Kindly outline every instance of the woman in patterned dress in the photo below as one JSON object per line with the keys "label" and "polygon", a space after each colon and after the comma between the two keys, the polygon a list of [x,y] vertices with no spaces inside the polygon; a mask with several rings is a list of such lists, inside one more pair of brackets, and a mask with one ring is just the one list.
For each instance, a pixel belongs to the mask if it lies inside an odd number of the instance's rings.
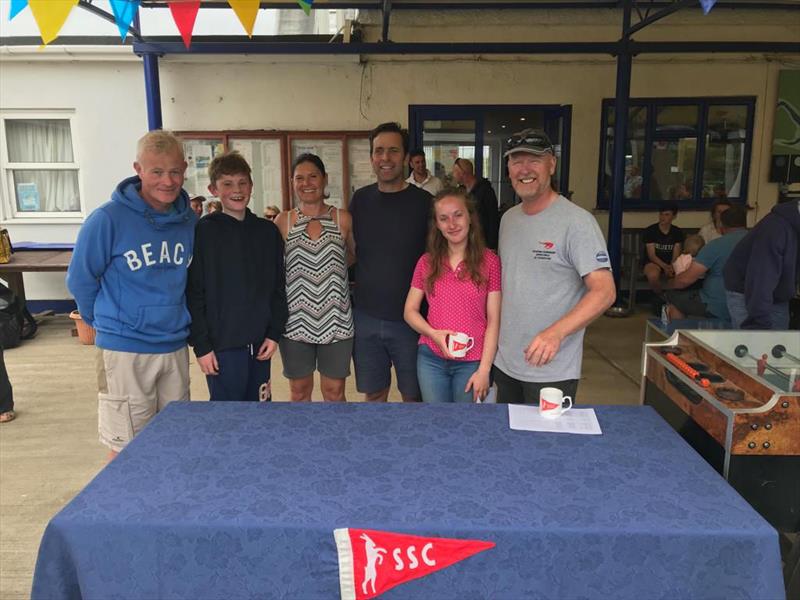
{"label": "woman in patterned dress", "polygon": [[354,332],[347,268],[355,260],[351,217],[349,211],[325,204],[327,177],[322,159],[312,154],[303,154],[296,159],[292,167],[292,184],[297,206],[280,214],[275,221],[285,241],[286,287],[289,315],[284,336],[279,343],[284,375],[289,379],[291,401],[311,401],[314,371],[319,370],[321,391],[324,401],[345,401],[345,378],[349,376]]}
{"label": "woman in patterned dress", "polygon": [[[417,262],[405,306],[404,319],[420,336],[417,363],[417,373],[423,402],[464,402],[479,401],[485,397],[490,387],[490,372],[497,347],[501,297],[501,264],[497,255],[486,248],[474,203],[463,191],[447,188],[434,197],[427,251]],[[463,332],[474,341],[464,356],[454,357],[448,346],[448,336]],[[423,298],[427,299],[429,308],[426,320],[419,311]]]}

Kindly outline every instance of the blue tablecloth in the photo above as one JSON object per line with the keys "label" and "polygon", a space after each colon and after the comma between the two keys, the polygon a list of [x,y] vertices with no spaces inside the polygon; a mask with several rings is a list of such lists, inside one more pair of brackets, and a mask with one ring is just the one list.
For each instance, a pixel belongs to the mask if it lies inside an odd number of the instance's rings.
{"label": "blue tablecloth", "polygon": [[302,404],[210,403],[172,403],[48,525],[41,544],[32,590],[34,600],[49,598],[134,599],[337,598],[339,590],[334,528],[353,527],[495,542],[497,546],[438,572],[387,591],[385,598],[457,599],[480,598],[783,598],[777,533],[649,407],[597,407],[602,437],[510,431],[505,405]]}

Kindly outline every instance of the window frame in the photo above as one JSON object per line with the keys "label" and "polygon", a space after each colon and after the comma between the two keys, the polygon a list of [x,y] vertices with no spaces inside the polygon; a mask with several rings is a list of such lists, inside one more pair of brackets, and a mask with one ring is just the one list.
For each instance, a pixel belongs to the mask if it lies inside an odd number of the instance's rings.
{"label": "window frame", "polygon": [[[81,223],[85,220],[84,188],[81,173],[81,163],[79,149],[76,139],[76,125],[77,117],[74,109],[52,109],[44,110],[2,109],[0,113],[0,169],[0,222],[7,224],[58,224]],[[13,163],[9,161],[6,128],[6,121],[15,119],[36,120],[69,120],[73,159],[72,163]],[[73,171],[77,172],[78,192],[80,207],[79,211],[19,211],[17,207],[13,170],[56,170]]]}
{"label": "window frame", "polygon": [[291,185],[292,141],[323,139],[339,140],[342,144],[342,174],[343,202],[346,209],[352,196],[350,189],[349,152],[349,139],[368,139],[371,131],[345,130],[307,130],[303,131],[291,130],[180,130],[173,133],[182,141],[189,139],[204,139],[222,143],[224,152],[231,150],[231,140],[248,139],[276,139],[281,141],[281,169],[282,197],[281,210],[287,210],[293,207],[293,191]]}
{"label": "window frame", "polygon": [[[753,144],[753,132],[756,102],[756,96],[681,97],[631,98],[628,107],[642,107],[647,109],[647,121],[645,127],[644,154],[642,162],[642,195],[640,199],[623,199],[623,211],[648,211],[659,210],[667,200],[650,200],[650,188],[652,180],[652,148],[654,142],[676,140],[684,136],[677,133],[656,133],[658,109],[670,106],[696,106],[698,110],[698,120],[696,132],[697,143],[694,162],[694,179],[691,199],[675,201],[680,211],[707,211],[717,198],[702,196],[709,108],[714,106],[735,105],[746,107],[747,112],[745,128],[746,134],[742,162],[741,193],[739,197],[728,199],[733,203],[747,205],[750,166]],[[611,198],[605,199],[603,193],[606,176],[608,114],[614,107],[615,98],[604,98],[601,103],[600,146],[597,183],[596,206],[597,210],[609,210]]]}

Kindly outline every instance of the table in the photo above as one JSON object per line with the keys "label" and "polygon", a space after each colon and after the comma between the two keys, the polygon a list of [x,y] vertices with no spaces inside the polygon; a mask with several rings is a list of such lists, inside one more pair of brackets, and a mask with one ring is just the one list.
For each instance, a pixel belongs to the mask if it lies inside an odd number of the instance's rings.
{"label": "table", "polygon": [[511,431],[505,405],[175,403],[158,415],[125,450],[49,523],[41,542],[31,598],[209,598],[336,598],[340,594],[334,528],[353,527],[495,542],[497,546],[440,571],[389,590],[382,598],[751,598],[784,598],[777,533],[648,406],[596,407],[603,436],[587,436]]}
{"label": "table", "polygon": [[8,282],[8,286],[24,303],[26,299],[23,276],[24,272],[66,272],[72,256],[72,250],[17,250],[13,253],[10,263],[0,264],[0,277]]}

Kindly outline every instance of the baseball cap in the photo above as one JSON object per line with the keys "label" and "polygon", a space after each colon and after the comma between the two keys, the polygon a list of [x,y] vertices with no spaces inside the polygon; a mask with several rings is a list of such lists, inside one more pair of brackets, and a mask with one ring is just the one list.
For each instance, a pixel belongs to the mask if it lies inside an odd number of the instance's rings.
{"label": "baseball cap", "polygon": [[520,152],[526,152],[531,154],[540,155],[548,153],[555,155],[554,149],[550,139],[544,131],[536,129],[525,129],[525,130],[515,133],[506,140],[506,151],[503,156],[506,157],[513,153]]}

